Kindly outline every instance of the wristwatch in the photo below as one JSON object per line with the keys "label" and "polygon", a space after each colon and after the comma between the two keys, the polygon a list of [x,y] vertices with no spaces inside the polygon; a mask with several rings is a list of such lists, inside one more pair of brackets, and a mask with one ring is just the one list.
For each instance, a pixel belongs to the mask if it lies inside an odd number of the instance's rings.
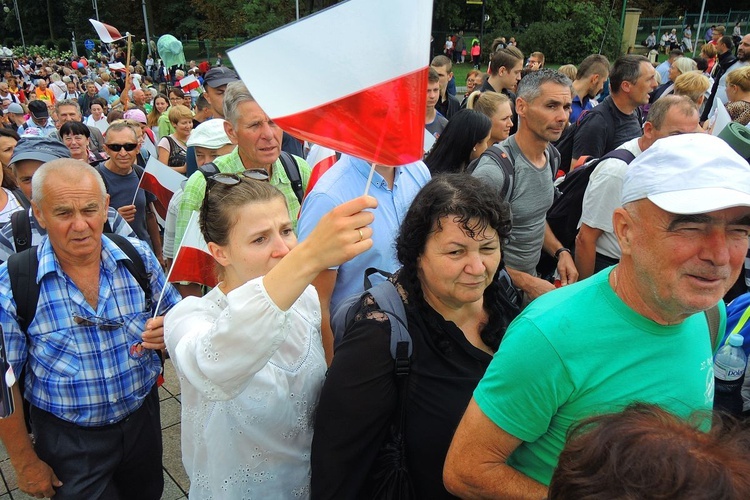
{"label": "wristwatch", "polygon": [[556,260],[559,260],[559,257],[562,252],[567,252],[570,254],[572,254],[571,250],[565,247],[562,247],[555,251],[554,256]]}

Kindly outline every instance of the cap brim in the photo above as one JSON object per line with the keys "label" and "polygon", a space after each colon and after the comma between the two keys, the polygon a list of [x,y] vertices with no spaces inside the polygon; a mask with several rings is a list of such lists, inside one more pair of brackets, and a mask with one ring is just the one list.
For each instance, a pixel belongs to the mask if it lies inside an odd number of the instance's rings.
{"label": "cap brim", "polygon": [[239,78],[233,77],[221,77],[213,79],[209,81],[204,80],[204,84],[213,88],[219,87],[239,80]]}
{"label": "cap brim", "polygon": [[40,161],[44,163],[58,159],[63,158],[49,154],[36,151],[30,151],[28,152],[21,153],[11,158],[10,164],[25,160],[31,160]]}
{"label": "cap brim", "polygon": [[670,213],[688,215],[706,213],[741,206],[750,207],[750,194],[728,188],[710,188],[691,189],[651,195],[647,198],[660,208]]}

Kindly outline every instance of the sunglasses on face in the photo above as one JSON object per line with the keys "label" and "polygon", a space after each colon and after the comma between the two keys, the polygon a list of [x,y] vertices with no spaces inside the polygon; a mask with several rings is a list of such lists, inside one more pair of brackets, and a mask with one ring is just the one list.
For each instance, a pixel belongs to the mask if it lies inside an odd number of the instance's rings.
{"label": "sunglasses on face", "polygon": [[126,152],[130,152],[137,148],[138,144],[136,143],[127,143],[125,144],[106,144],[107,148],[115,152],[120,152],[124,148]]}

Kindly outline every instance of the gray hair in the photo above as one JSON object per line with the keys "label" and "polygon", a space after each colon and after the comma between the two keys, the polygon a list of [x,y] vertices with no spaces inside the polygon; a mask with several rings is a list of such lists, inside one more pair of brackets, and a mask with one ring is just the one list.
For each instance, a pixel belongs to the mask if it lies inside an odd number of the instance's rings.
{"label": "gray hair", "polygon": [[61,107],[66,106],[70,106],[75,107],[78,114],[80,115],[81,113],[80,105],[76,99],[67,99],[65,100],[61,100],[56,102],[55,106],[55,110],[58,111]]}
{"label": "gray hair", "polygon": [[32,185],[32,200],[37,206],[42,203],[44,192],[49,175],[52,174],[51,179],[58,180],[64,179],[78,182],[84,175],[90,175],[95,179],[102,195],[103,200],[107,195],[106,187],[102,178],[98,171],[87,163],[83,161],[70,158],[61,158],[43,164],[34,174],[31,181]]}
{"label": "gray hair", "polygon": [[228,84],[224,94],[223,106],[224,118],[231,123],[232,127],[237,127],[239,116],[238,111],[239,105],[245,102],[255,102],[254,98],[242,81],[236,81]]}
{"label": "gray hair", "polygon": [[558,71],[544,68],[537,71],[531,72],[521,79],[518,85],[517,97],[523,99],[528,103],[532,102],[541,95],[541,86],[546,83],[552,83],[572,89],[572,81],[566,76]]}

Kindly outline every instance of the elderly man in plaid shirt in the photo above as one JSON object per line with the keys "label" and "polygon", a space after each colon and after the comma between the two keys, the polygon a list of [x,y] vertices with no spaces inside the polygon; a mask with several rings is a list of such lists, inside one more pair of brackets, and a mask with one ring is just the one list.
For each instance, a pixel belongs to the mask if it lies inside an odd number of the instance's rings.
{"label": "elderly man in plaid shirt", "polygon": [[[161,435],[156,381],[162,367],[158,351],[164,349],[162,316],[156,316],[156,299],[165,287],[161,314],[179,301],[179,295],[167,282],[160,266],[148,245],[136,239],[128,239],[132,248],[102,236],[109,198],[98,172],[79,160],[59,159],[43,165],[32,178],[34,212],[39,224],[47,230],[47,236],[36,249],[39,297],[34,318],[23,332],[20,306],[13,299],[7,262],[0,267],[0,321],[4,334],[8,359],[17,375],[26,370],[23,396],[29,401],[34,443],[26,432],[19,384],[14,385],[15,413],[0,422],[0,436],[8,451],[21,490],[35,497],[52,497],[57,499],[108,498],[160,499],[163,488]],[[149,286],[138,282],[145,274],[133,272],[126,251],[140,255]],[[146,297],[149,288],[154,300]]]}

